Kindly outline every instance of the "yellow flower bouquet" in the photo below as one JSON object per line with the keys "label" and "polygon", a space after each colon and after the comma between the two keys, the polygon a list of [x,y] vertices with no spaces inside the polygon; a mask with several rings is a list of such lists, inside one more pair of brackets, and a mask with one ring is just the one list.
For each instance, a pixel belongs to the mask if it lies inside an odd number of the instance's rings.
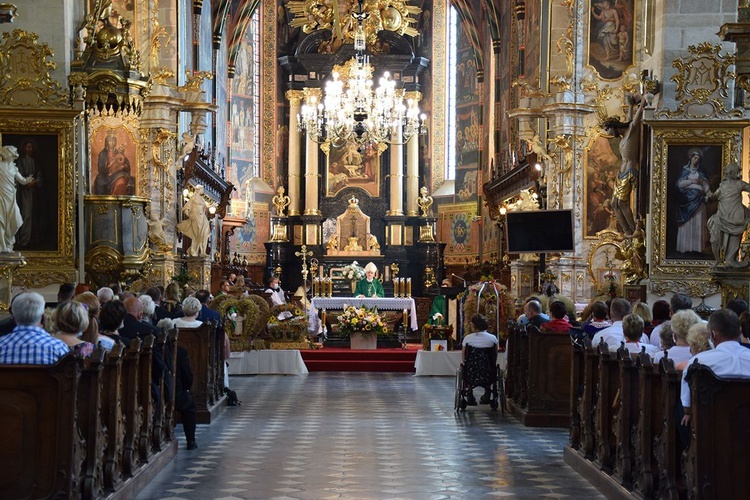
{"label": "yellow flower bouquet", "polygon": [[341,333],[348,334],[357,333],[381,335],[388,333],[388,329],[384,320],[378,313],[376,308],[369,309],[363,306],[358,308],[354,306],[345,306],[342,314],[337,316]]}

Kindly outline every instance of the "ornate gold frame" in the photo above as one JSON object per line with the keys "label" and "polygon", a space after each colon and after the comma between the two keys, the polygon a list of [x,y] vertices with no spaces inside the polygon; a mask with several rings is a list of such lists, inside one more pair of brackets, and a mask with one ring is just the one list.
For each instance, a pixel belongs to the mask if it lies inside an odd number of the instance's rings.
{"label": "ornate gold frame", "polygon": [[76,281],[74,227],[74,190],[73,119],[77,112],[68,110],[9,110],[0,117],[0,138],[5,134],[56,134],[58,146],[57,157],[58,189],[57,210],[58,238],[56,251],[24,251],[23,255],[29,265],[18,270],[14,278],[15,283],[31,288],[39,288],[51,284]]}
{"label": "ornate gold frame", "polygon": [[[668,180],[669,150],[673,146],[718,146],[722,147],[720,172],[724,165],[732,161],[740,161],[743,130],[748,125],[748,121],[699,121],[677,120],[652,120],[649,124],[653,129],[652,220],[650,237],[652,242],[650,253],[650,278],[654,292],[662,294],[668,291],[689,293],[693,296],[706,296],[715,292],[716,286],[710,282],[709,272],[713,265],[713,260],[679,259],[667,257],[668,211],[677,208],[667,206],[670,187]],[[710,185],[714,191],[718,185]]]}

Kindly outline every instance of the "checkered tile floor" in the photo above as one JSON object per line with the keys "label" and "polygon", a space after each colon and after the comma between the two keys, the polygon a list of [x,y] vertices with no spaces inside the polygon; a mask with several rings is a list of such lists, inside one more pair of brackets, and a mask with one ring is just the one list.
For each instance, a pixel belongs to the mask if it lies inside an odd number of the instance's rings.
{"label": "checkered tile floor", "polygon": [[313,373],[306,377],[284,376],[233,377],[231,383],[243,403],[241,407],[227,408],[213,424],[198,427],[198,450],[186,451],[181,426],[176,431],[180,448],[174,461],[139,495],[138,499],[373,499],[453,499],[502,497],[521,498],[603,498],[562,461],[562,450],[568,435],[564,429],[535,429],[522,427],[515,419],[481,405],[456,415],[453,410],[454,379],[447,377],[415,377],[409,374],[365,373]]}

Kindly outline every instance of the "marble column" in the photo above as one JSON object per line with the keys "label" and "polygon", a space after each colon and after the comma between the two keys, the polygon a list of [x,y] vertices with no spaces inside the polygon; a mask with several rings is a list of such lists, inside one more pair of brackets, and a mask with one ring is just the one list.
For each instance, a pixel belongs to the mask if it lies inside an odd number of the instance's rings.
{"label": "marble column", "polygon": [[403,205],[403,151],[402,138],[402,131],[401,127],[397,127],[392,134],[392,141],[390,155],[390,162],[391,166],[390,173],[390,209],[386,214],[393,216],[404,216]]}
{"label": "marble column", "polygon": [[321,215],[318,209],[319,199],[319,164],[318,160],[319,146],[307,134],[306,143],[306,162],[305,185],[305,206],[304,215]]}
{"label": "marble column", "polygon": [[[418,134],[416,134],[409,139],[406,145],[407,164],[406,171],[406,216],[418,216],[417,199],[419,195],[419,143]],[[414,99],[418,102],[421,98],[421,92],[408,92],[406,95],[407,99]]]}
{"label": "marble column", "polygon": [[298,129],[300,108],[303,95],[303,91],[293,90],[286,91],[286,96],[290,103],[289,133],[288,142],[288,195],[290,199],[289,212],[290,216],[300,215],[301,168],[300,138],[301,134]]}

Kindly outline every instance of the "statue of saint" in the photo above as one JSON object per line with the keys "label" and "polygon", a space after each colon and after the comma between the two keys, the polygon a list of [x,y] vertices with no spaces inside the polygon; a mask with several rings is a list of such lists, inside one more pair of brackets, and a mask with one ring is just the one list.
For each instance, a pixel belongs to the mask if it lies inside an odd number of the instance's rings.
{"label": "statue of saint", "polygon": [[333,251],[337,251],[339,243],[337,234],[332,234],[326,246],[326,247],[329,252]]}
{"label": "statue of saint", "polygon": [[641,97],[630,95],[627,98],[629,106],[628,115],[629,121],[621,122],[618,117],[608,117],[602,125],[607,133],[621,138],[619,149],[622,163],[616,181],[611,205],[614,213],[626,237],[630,236],[635,230],[635,221],[630,207],[631,197],[638,180],[639,170],[640,144],[640,130],[645,100]]}
{"label": "statue of saint", "polygon": [[177,229],[186,236],[191,239],[191,245],[187,251],[188,256],[207,256],[206,248],[210,234],[210,224],[206,214],[207,204],[203,197],[203,186],[197,186],[195,192],[185,204],[183,208],[183,213],[186,218],[181,222],[177,224]]}
{"label": "statue of saint", "polygon": [[277,195],[272,198],[272,203],[276,209],[277,215],[281,217],[285,217],[285,209],[289,206],[291,202],[290,197],[285,195],[285,189],[283,186],[279,186],[277,191]]}
{"label": "statue of saint", "polygon": [[375,251],[381,250],[380,249],[380,245],[378,241],[376,236],[372,234],[367,234],[368,240],[368,250]]}
{"label": "statue of saint", "polygon": [[720,265],[723,259],[725,267],[743,268],[748,266],[748,262],[738,261],[741,238],[750,220],[750,209],[743,204],[743,192],[750,192],[750,184],[742,180],[740,167],[735,161],[725,166],[723,178],[715,192],[706,194],[707,199],[718,199],[718,211],[708,219],[707,223],[712,248],[716,261],[716,266]]}
{"label": "statue of saint", "polygon": [[16,146],[5,146],[0,151],[0,253],[12,253],[15,242],[15,235],[24,222],[16,199],[16,182],[22,185],[26,185],[34,181],[34,176],[23,177],[19,172],[14,162],[19,156]]}
{"label": "statue of saint", "polygon": [[428,217],[430,209],[433,204],[433,199],[428,193],[427,187],[423,186],[420,190],[420,196],[417,200],[417,203],[422,213],[421,217]]}

